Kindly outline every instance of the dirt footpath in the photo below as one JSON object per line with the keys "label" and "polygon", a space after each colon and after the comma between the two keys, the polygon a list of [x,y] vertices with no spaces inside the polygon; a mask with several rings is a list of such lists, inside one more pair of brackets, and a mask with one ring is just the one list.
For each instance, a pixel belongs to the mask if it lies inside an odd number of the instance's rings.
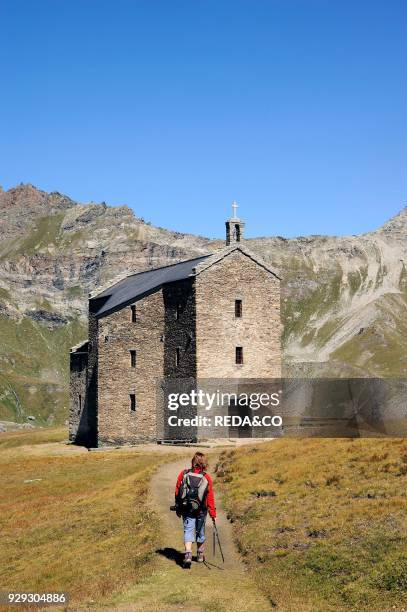
{"label": "dirt footpath", "polygon": [[[173,512],[169,512],[169,506],[174,503],[174,488],[176,478],[181,470],[189,467],[190,452],[186,460],[183,460],[163,466],[151,481],[151,493],[156,507],[159,511],[165,532],[176,535],[173,540],[176,549],[183,550],[183,543],[182,520]],[[222,560],[218,545],[216,543],[216,556],[213,558],[213,529],[212,522],[208,515],[206,526],[206,559],[209,564],[215,564],[224,572],[237,569],[243,572],[244,568],[236,551],[232,539],[231,526],[224,512],[220,506],[220,498],[215,488],[215,500],[217,507],[217,517],[216,522],[225,559],[225,564]],[[202,567],[193,562],[192,569],[201,572]],[[165,496],[159,493],[162,485],[166,492]],[[194,544],[193,549],[193,556],[195,557],[196,548]]]}
{"label": "dirt footpath", "polygon": [[[224,565],[217,545],[215,558],[212,552],[212,521],[208,519],[206,533],[206,553],[207,565],[193,562],[191,570],[185,570],[181,567],[183,556],[183,537],[181,520],[168,507],[174,503],[174,488],[178,473],[190,465],[191,449],[185,449],[185,459],[163,465],[155,474],[151,482],[151,504],[160,517],[159,529],[162,535],[162,542],[156,552],[157,562],[150,578],[127,593],[125,599],[116,609],[124,610],[169,611],[182,610],[189,612],[236,612],[245,611],[262,612],[271,610],[271,605],[258,589],[247,572],[233,544],[230,524],[220,506],[220,496],[215,487],[215,497],[218,515],[217,523],[225,558]],[[193,553],[195,557],[196,547],[194,543]]]}

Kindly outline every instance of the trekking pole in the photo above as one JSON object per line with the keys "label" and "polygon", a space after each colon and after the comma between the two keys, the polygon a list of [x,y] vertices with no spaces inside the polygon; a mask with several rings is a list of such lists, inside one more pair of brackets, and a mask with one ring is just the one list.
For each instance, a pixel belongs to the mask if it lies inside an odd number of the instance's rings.
{"label": "trekking pole", "polygon": [[223,563],[225,562],[224,555],[222,549],[218,532],[215,522],[213,522],[214,531],[213,532],[214,536],[213,534],[214,547],[215,545],[215,532],[221,554],[222,559]]}

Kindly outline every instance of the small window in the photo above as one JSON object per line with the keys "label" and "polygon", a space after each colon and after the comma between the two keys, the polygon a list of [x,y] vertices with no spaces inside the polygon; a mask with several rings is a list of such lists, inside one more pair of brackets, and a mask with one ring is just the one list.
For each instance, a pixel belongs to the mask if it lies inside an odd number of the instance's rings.
{"label": "small window", "polygon": [[239,347],[239,345],[236,349],[235,358],[236,356],[235,362],[240,365],[243,364],[243,347]]}
{"label": "small window", "polygon": [[134,368],[136,367],[136,350],[130,350],[130,357],[131,367]]}
{"label": "small window", "polygon": [[178,302],[176,306],[176,310],[175,317],[176,315],[176,320],[178,320],[180,319],[181,311],[181,304],[179,303]]}
{"label": "small window", "polygon": [[78,413],[81,413],[82,411],[82,396],[83,395],[79,394],[78,399]]}
{"label": "small window", "polygon": [[241,318],[242,316],[242,300],[235,300],[235,317],[237,318]]}
{"label": "small window", "polygon": [[180,362],[180,355],[181,351],[180,347],[177,347],[176,350],[175,359],[175,363],[177,367],[179,366]]}
{"label": "small window", "polygon": [[135,394],[130,394],[130,410],[133,412],[137,411],[136,410],[136,398]]}
{"label": "small window", "polygon": [[137,320],[136,307],[136,305],[131,305],[131,320],[134,324]]}

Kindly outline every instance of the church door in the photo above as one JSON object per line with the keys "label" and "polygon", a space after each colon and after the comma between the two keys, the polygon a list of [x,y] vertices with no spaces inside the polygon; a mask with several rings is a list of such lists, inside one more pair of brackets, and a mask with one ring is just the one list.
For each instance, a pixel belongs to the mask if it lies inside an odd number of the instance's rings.
{"label": "church door", "polygon": [[[252,438],[252,427],[249,425],[230,425],[229,428],[229,438]],[[246,416],[252,416],[252,410],[247,406],[241,406],[233,400],[232,400],[228,407],[228,416],[238,416],[242,418],[242,419]]]}

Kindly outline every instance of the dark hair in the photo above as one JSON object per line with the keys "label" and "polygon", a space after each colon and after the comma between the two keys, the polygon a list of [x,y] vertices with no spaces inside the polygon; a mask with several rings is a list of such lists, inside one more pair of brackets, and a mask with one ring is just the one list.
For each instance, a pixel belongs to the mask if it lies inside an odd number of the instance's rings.
{"label": "dark hair", "polygon": [[193,470],[195,468],[201,469],[199,470],[203,472],[205,472],[208,466],[208,462],[206,457],[203,453],[199,452],[196,452],[192,458],[192,462],[191,462]]}

